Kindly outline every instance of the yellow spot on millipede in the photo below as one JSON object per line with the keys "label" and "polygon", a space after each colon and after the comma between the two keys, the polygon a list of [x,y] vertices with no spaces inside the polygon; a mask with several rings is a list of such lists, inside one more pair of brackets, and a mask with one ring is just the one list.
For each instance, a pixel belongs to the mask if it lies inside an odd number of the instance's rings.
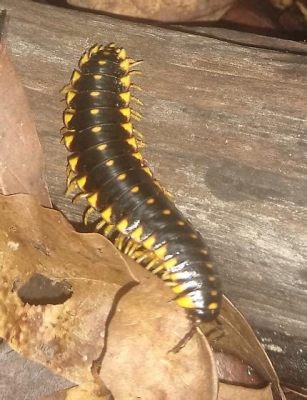
{"label": "yellow spot on millipede", "polygon": [[104,60],[99,60],[98,62],[99,66],[100,64],[101,66],[106,64],[106,61]]}
{"label": "yellow spot on millipede", "polygon": [[130,137],[132,138],[129,138],[126,140],[127,144],[128,144],[136,149],[137,149],[137,145],[136,140],[134,137]]}
{"label": "yellow spot on millipede", "polygon": [[184,287],[181,285],[177,285],[173,287],[172,286],[172,291],[173,289],[174,293],[178,294],[183,292],[184,291]]}
{"label": "yellow spot on millipede", "polygon": [[119,94],[119,96],[121,99],[126,105],[129,104],[131,95],[130,94],[129,90],[128,92],[124,92]]}
{"label": "yellow spot on millipede", "polygon": [[110,206],[101,213],[102,218],[108,222],[110,222],[110,221],[112,214],[112,207]]}
{"label": "yellow spot on millipede", "polygon": [[215,281],[215,277],[213,276],[209,276],[208,279],[209,282],[214,282]]}
{"label": "yellow spot on millipede", "polygon": [[149,167],[143,167],[143,169],[151,178],[153,174],[152,173],[152,172]]}
{"label": "yellow spot on millipede", "polygon": [[208,250],[204,249],[203,248],[200,252],[205,255],[208,255]]}
{"label": "yellow spot on millipede", "polygon": [[78,162],[79,157],[77,156],[72,156],[68,161],[71,169],[73,170],[71,171],[75,171],[75,168]]}
{"label": "yellow spot on millipede", "polygon": [[118,231],[122,232],[125,231],[125,230],[128,226],[128,220],[126,219],[124,219],[118,223],[116,227],[118,230]]}
{"label": "yellow spot on millipede", "polygon": [[127,56],[126,50],[122,48],[122,50],[121,48],[118,54],[118,58],[122,60],[125,60]]}
{"label": "yellow spot on millipede", "polygon": [[77,183],[80,189],[83,189],[85,185],[87,180],[86,176],[79,178],[78,180],[77,178]]}
{"label": "yellow spot on millipede", "polygon": [[117,178],[117,180],[122,181],[126,179],[127,175],[126,173],[122,173],[124,174],[120,174]]}
{"label": "yellow spot on millipede", "polygon": [[71,90],[67,92],[66,97],[66,103],[69,105],[73,99],[75,97],[77,93],[73,91],[72,92]]}
{"label": "yellow spot on millipede", "polygon": [[130,64],[128,59],[123,60],[125,61],[120,62],[120,68],[125,71],[128,71],[130,66]]}
{"label": "yellow spot on millipede", "polygon": [[125,107],[127,108],[123,108],[119,109],[120,113],[129,120],[131,115],[131,111],[129,107]]}
{"label": "yellow spot on millipede", "polygon": [[171,214],[171,210],[167,209],[165,209],[162,211],[163,215],[170,215]]}
{"label": "yellow spot on millipede", "polygon": [[144,159],[143,158],[140,152],[135,152],[137,153],[133,153],[132,156],[137,159],[140,160]]}
{"label": "yellow spot on millipede", "polygon": [[99,109],[91,109],[90,111],[91,115],[97,115],[99,113]]}
{"label": "yellow spot on millipede", "polygon": [[106,166],[110,166],[114,165],[114,160],[110,159],[112,160],[108,160],[106,163]]}
{"label": "yellow spot on millipede", "polygon": [[69,148],[74,138],[74,135],[67,135],[65,136],[64,137],[64,141],[67,148]]}
{"label": "yellow spot on millipede", "polygon": [[72,75],[71,80],[72,84],[73,84],[78,80],[80,79],[81,75],[79,71],[75,70],[74,71]]}
{"label": "yellow spot on millipede", "polygon": [[88,62],[89,61],[89,57],[87,52],[85,52],[80,59],[79,64],[79,66],[81,66]]}
{"label": "yellow spot on millipede", "polygon": [[94,133],[99,133],[102,129],[102,127],[100,126],[96,126],[92,128],[91,127],[91,132]]}
{"label": "yellow spot on millipede", "polygon": [[89,50],[89,54],[90,56],[97,53],[99,51],[100,47],[100,46],[96,44],[97,45],[95,45],[91,48]]}
{"label": "yellow spot on millipede", "polygon": [[155,251],[156,256],[160,258],[164,258],[167,253],[167,244],[164,245],[160,247],[156,250]]}
{"label": "yellow spot on millipede", "polygon": [[207,263],[205,264],[208,269],[212,269],[213,268],[213,264],[209,263]]}
{"label": "yellow spot on millipede", "polygon": [[176,266],[177,262],[177,261],[176,257],[174,257],[164,262],[163,265],[165,269],[170,269],[175,266]]}
{"label": "yellow spot on millipede", "polygon": [[131,82],[129,74],[127,74],[127,75],[120,79],[120,81],[126,88],[129,87]]}
{"label": "yellow spot on millipede", "polygon": [[183,221],[179,220],[177,221],[177,225],[182,226],[186,225],[185,224]]}
{"label": "yellow spot on millipede", "polygon": [[210,310],[215,310],[219,307],[218,303],[214,302],[212,303],[210,303],[207,308]]}
{"label": "yellow spot on millipede", "polygon": [[127,132],[131,135],[132,135],[133,129],[132,124],[128,122],[129,123],[125,123],[121,124],[121,127]]}
{"label": "yellow spot on millipede", "polygon": [[176,301],[176,303],[180,306],[184,308],[188,308],[190,309],[195,307],[193,302],[191,298],[187,296],[182,296],[184,297],[179,297]]}
{"label": "yellow spot on millipede", "polygon": [[64,114],[64,123],[67,128],[69,123],[72,119],[74,114],[72,112],[66,111]]}
{"label": "yellow spot on millipede", "polygon": [[216,290],[212,290],[208,293],[213,297],[214,297],[218,295],[218,291]]}
{"label": "yellow spot on millipede", "polygon": [[98,91],[91,91],[90,94],[90,96],[95,97],[99,96],[100,92]]}
{"label": "yellow spot on millipede", "polygon": [[149,205],[154,204],[155,200],[154,198],[150,198],[146,200],[146,203]]}
{"label": "yellow spot on millipede", "polygon": [[137,241],[140,241],[141,236],[143,233],[143,228],[141,225],[137,228],[130,234],[131,238]]}
{"label": "yellow spot on millipede", "polygon": [[107,148],[107,144],[100,144],[102,145],[98,145],[97,148],[98,150],[102,151],[106,149]]}
{"label": "yellow spot on millipede", "polygon": [[152,249],[152,248],[156,241],[156,239],[155,235],[150,235],[152,236],[149,236],[146,240],[142,242],[142,245],[147,249]]}
{"label": "yellow spot on millipede", "polygon": [[131,192],[134,193],[140,192],[139,191],[139,186],[135,186],[131,188]]}
{"label": "yellow spot on millipede", "polygon": [[100,80],[102,77],[102,75],[98,74],[94,75],[93,76],[95,80]]}
{"label": "yellow spot on millipede", "polygon": [[98,198],[98,193],[93,193],[95,194],[90,195],[87,199],[89,203],[92,207],[96,207]]}

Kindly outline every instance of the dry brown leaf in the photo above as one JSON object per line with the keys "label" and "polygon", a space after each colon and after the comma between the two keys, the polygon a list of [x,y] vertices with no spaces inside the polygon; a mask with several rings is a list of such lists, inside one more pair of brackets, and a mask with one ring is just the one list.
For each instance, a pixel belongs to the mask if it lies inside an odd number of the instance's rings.
{"label": "dry brown leaf", "polygon": [[265,386],[267,382],[260,377],[254,369],[239,358],[231,354],[222,352],[215,352],[215,359],[219,378],[221,382],[237,385],[252,387],[257,388]]}
{"label": "dry brown leaf", "polygon": [[[24,195],[0,196],[0,211],[2,223],[0,230],[0,277],[2,284],[0,288],[1,305],[0,314],[0,335],[6,339],[12,348],[26,356],[47,366],[55,372],[77,384],[80,388],[56,394],[54,398],[77,399],[79,395],[91,399],[105,399],[106,389],[98,376],[92,373],[100,363],[92,363],[102,355],[101,378],[117,399],[134,399],[138,396],[148,399],[185,399],[192,391],[194,400],[203,399],[205,393],[208,400],[217,398],[217,376],[212,353],[205,338],[196,334],[178,354],[169,352],[191,328],[185,312],[170,301],[173,295],[162,281],[131,261],[129,267],[136,278],[132,278],[126,263],[114,246],[100,235],[75,233],[58,212],[40,207],[31,196]],[[98,390],[92,385],[96,382],[101,383]],[[139,279],[140,283],[134,287],[135,279]]]}
{"label": "dry brown leaf", "polygon": [[223,20],[232,24],[236,24],[242,27],[247,27],[259,29],[268,31],[269,30],[279,29],[275,16],[272,15],[272,8],[270,4],[263,1],[259,2],[258,0],[241,0],[236,4],[224,15]]}
{"label": "dry brown leaf", "polygon": [[171,1],[165,0],[158,0],[156,1],[148,0],[68,0],[68,3],[74,6],[115,14],[137,18],[161,21],[174,22],[197,20],[209,20],[207,21],[219,20],[231,7],[237,0],[175,0]]}
{"label": "dry brown leaf", "polygon": [[[262,346],[257,339],[250,326],[241,314],[228,299],[224,295],[220,319],[223,325],[223,335],[216,340],[212,340],[211,344],[216,352],[225,352],[241,359],[246,364],[254,368],[261,378],[272,384],[272,389],[275,400],[285,400],[285,397],[281,389],[278,377],[271,363]],[[204,332],[209,332],[217,327],[213,323],[208,323],[203,326]]]}
{"label": "dry brown leaf", "polygon": [[[93,234],[83,235],[74,232],[58,211],[40,208],[32,197],[24,195],[0,196],[1,223],[0,234],[0,277],[2,284],[0,288],[1,303],[0,336],[6,339],[12,348],[33,360],[40,362],[73,382],[82,384],[93,379],[91,371],[92,363],[99,356],[104,345],[104,326],[113,304],[114,297],[123,286],[133,281],[122,266],[124,262],[121,256],[108,241],[98,235]],[[42,284],[42,276],[45,277],[45,285],[71,286],[72,292],[65,302],[55,291],[54,298],[43,298],[40,305],[24,304],[18,294],[20,289],[34,276],[39,278],[38,283]],[[31,303],[40,304],[34,296],[30,286],[27,294]],[[27,296],[26,289],[22,293],[23,298]]]}
{"label": "dry brown leaf", "polygon": [[[212,353],[205,338],[195,335],[179,353],[169,352],[191,328],[183,310],[170,301],[173,296],[163,282],[136,264],[131,261],[131,265],[134,273],[140,281],[139,285],[131,289],[120,301],[116,312],[110,324],[107,351],[102,364],[101,377],[105,383],[111,390],[117,400],[127,400],[139,398],[149,400],[172,399],[180,400],[191,398],[191,392],[193,400],[204,399],[215,399],[217,394],[217,378]],[[119,376],[115,360],[119,360],[125,367]],[[169,302],[167,307],[165,306],[167,298]]]}
{"label": "dry brown leaf", "polygon": [[60,391],[44,397],[39,400],[97,400],[115,400],[110,393],[105,395],[98,390],[96,386],[92,384],[84,385]]}
{"label": "dry brown leaf", "polygon": [[7,51],[4,41],[2,39],[0,50],[0,90],[1,94],[0,101],[0,139],[1,143],[0,152],[0,193],[4,194],[27,193],[35,195],[42,205],[50,207],[51,203],[43,174],[44,167],[42,151],[26,97],[9,57]]}
{"label": "dry brown leaf", "polygon": [[222,382],[219,387],[219,393],[218,400],[273,400],[272,391],[270,385],[269,385],[263,389],[252,389],[239,386],[223,384]]}

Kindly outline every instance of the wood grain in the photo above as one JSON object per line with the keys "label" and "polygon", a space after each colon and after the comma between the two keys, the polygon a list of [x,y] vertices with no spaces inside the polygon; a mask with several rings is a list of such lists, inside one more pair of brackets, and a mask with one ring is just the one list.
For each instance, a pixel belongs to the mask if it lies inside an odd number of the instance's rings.
{"label": "wood grain", "polygon": [[306,84],[307,68],[305,51],[288,52],[292,42],[284,42],[287,50],[283,53],[281,39],[277,45],[279,51],[228,43],[201,34],[176,31],[80,12],[44,6],[22,0],[0,0],[0,7],[8,9],[11,18],[8,38],[14,60],[28,94],[45,154],[47,179],[54,205],[73,221],[79,221],[83,207],[72,206],[69,199],[64,199],[66,149],[59,142],[63,105],[60,101],[59,89],[67,83],[83,49],[96,42],[106,43],[113,41],[125,47],[133,58],[144,60],[143,77],[134,77],[144,90],[138,95],[145,104],[143,111],[144,117],[138,128],[145,133],[147,145],[145,153],[157,176],[173,194],[180,209],[185,212],[207,240],[220,267],[225,292],[236,304],[255,328],[261,340],[268,350],[282,379],[295,384],[306,384],[307,368],[307,270],[306,201],[307,195],[306,172],[306,101],[307,89]]}

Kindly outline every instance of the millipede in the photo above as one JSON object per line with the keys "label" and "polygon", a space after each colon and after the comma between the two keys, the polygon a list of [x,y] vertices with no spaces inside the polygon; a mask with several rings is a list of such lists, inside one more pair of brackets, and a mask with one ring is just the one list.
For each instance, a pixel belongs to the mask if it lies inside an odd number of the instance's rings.
{"label": "millipede", "polygon": [[175,294],[174,301],[188,311],[188,315],[195,321],[211,321],[216,319],[220,311],[222,295],[219,276],[210,256],[208,248],[200,234],[176,207],[168,193],[153,176],[150,168],[140,152],[143,142],[143,136],[134,126],[131,121],[140,120],[141,114],[129,106],[132,102],[142,104],[132,93],[138,86],[131,82],[131,76],[139,71],[133,68],[141,62],[127,57],[126,50],[112,43],[105,46],[95,45],[83,53],[79,61],[78,68],[73,71],[69,84],[62,89],[66,100],[66,107],[63,115],[64,125],[62,129],[63,141],[69,152],[67,168],[67,193],[78,190],[73,200],[85,198],[88,204],[83,216],[83,221],[87,225],[89,216],[94,210],[99,216],[95,227],[120,250],[135,260],[148,270],[162,278]]}

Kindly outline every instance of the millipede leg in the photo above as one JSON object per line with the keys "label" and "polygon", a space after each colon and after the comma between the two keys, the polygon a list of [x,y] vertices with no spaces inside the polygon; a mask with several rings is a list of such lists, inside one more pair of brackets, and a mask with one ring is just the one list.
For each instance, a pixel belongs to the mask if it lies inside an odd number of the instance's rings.
{"label": "millipede leg", "polygon": [[95,225],[95,229],[96,233],[98,231],[106,225],[108,223],[104,220],[102,219]]}
{"label": "millipede leg", "polygon": [[90,216],[95,210],[95,209],[90,206],[88,206],[85,210],[83,214],[83,223],[85,226],[88,225],[88,220]]}
{"label": "millipede leg", "polygon": [[107,238],[108,238],[113,234],[116,229],[115,225],[109,224],[107,224],[104,229],[103,231],[103,235]]}
{"label": "millipede leg", "polygon": [[164,270],[164,264],[162,263],[163,264],[159,264],[156,268],[152,270],[152,273],[155,274],[159,273]]}
{"label": "millipede leg", "polygon": [[129,252],[135,243],[132,239],[129,239],[124,250],[123,249],[124,254],[128,255]]}
{"label": "millipede leg", "polygon": [[192,338],[196,332],[197,327],[196,325],[192,325],[191,329],[187,332],[183,338],[171,349],[167,352],[170,353],[178,353],[181,349],[185,347],[186,345]]}
{"label": "millipede leg", "polygon": [[65,196],[67,196],[71,194],[77,187],[76,178],[75,178],[71,180],[67,185],[66,191],[65,192]]}
{"label": "millipede leg", "polygon": [[142,75],[142,72],[139,70],[130,70],[129,73],[131,75]]}
{"label": "millipede leg", "polygon": [[133,128],[133,133],[137,139],[142,140],[144,139],[144,135],[138,130],[135,128]]}
{"label": "millipede leg", "polygon": [[134,244],[131,248],[127,254],[128,256],[132,257],[135,251],[139,248],[139,244],[138,243],[134,243]]}
{"label": "millipede leg", "polygon": [[143,60],[135,60],[131,58],[127,58],[127,59],[130,64],[130,66],[135,66],[140,64],[143,63]]}
{"label": "millipede leg", "polygon": [[138,112],[135,110],[131,109],[131,115],[135,120],[140,121],[142,117],[142,114]]}
{"label": "millipede leg", "polygon": [[73,204],[77,203],[81,200],[88,197],[90,195],[87,193],[80,192],[78,193],[72,198],[72,202]]}
{"label": "millipede leg", "polygon": [[135,96],[133,94],[131,97],[131,100],[135,101],[136,103],[142,106],[145,104]]}
{"label": "millipede leg", "polygon": [[119,234],[116,238],[114,244],[118,250],[122,251],[124,242],[126,238],[126,237],[119,233]]}
{"label": "millipede leg", "polygon": [[145,253],[144,253],[139,257],[134,260],[138,263],[141,263],[149,257],[149,255]]}
{"label": "millipede leg", "polygon": [[156,265],[157,262],[160,262],[160,260],[154,259],[150,261],[145,267],[146,270],[153,272],[152,268]]}
{"label": "millipede leg", "polygon": [[130,86],[134,88],[132,89],[138,89],[136,90],[142,91],[143,89],[139,86],[133,83],[132,82]]}

